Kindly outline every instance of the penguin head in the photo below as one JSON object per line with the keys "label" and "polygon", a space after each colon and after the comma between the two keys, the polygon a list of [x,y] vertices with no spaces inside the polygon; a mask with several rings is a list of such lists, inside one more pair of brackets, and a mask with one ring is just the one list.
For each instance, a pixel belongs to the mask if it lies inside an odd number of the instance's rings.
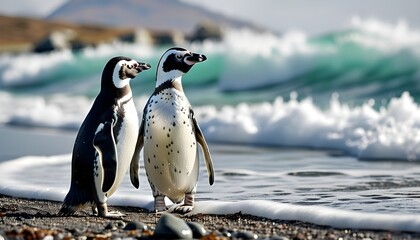
{"label": "penguin head", "polygon": [[156,76],[157,81],[156,86],[158,86],[164,82],[169,80],[173,80],[183,76],[186,73],[192,68],[194,64],[205,61],[207,59],[205,55],[195,53],[183,48],[175,47],[167,50],[162,56],[159,62],[157,69],[157,78]]}
{"label": "penguin head", "polygon": [[115,57],[109,60],[107,64],[105,65],[102,76],[102,90],[107,89],[115,89],[120,90],[124,89],[128,86],[131,79],[135,77],[144,70],[150,69],[150,64],[146,63],[142,63],[127,57],[119,56],[120,57]]}

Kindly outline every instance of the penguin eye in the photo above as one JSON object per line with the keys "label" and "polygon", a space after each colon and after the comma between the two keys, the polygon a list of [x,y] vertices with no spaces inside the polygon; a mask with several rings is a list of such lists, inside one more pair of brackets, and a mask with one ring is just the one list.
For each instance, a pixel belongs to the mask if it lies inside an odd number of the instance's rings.
{"label": "penguin eye", "polygon": [[178,60],[181,60],[183,56],[181,54],[177,54],[176,57]]}
{"label": "penguin eye", "polygon": [[129,69],[132,69],[134,67],[131,65],[127,65],[128,70]]}

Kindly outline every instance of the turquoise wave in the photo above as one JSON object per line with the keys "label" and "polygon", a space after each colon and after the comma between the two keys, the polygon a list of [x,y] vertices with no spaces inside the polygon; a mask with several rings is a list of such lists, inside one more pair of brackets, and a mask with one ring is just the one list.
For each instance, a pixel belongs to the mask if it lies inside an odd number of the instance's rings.
{"label": "turquoise wave", "polygon": [[[291,92],[296,92],[300,98],[311,97],[320,105],[327,104],[334,93],[338,93],[341,101],[357,104],[372,98],[380,102],[386,102],[404,92],[408,92],[416,101],[420,101],[420,38],[415,30],[406,29],[402,32],[381,22],[373,27],[369,22],[360,22],[345,30],[333,32],[320,36],[309,38],[303,33],[290,32],[280,36],[258,33],[246,30],[229,30],[222,42],[206,42],[202,44],[185,44],[187,48],[207,55],[208,59],[205,63],[197,64],[183,79],[183,85],[194,104],[206,104],[211,103],[215,105],[233,104],[241,102],[254,102],[269,101],[281,96],[287,99]],[[153,90],[156,64],[167,46],[157,47],[143,46],[115,43],[85,50],[76,53],[67,51],[44,54],[0,55],[0,90],[18,94],[54,94],[59,93],[85,96],[93,98],[99,90],[99,80],[102,69],[107,60],[116,55],[126,55],[151,64],[153,69],[145,72],[131,83],[134,94],[140,96],[150,94]]]}

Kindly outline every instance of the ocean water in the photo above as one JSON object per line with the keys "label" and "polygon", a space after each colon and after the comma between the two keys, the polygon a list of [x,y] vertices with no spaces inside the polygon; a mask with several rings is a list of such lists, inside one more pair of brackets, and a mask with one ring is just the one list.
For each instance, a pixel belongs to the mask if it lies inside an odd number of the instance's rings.
{"label": "ocean water", "polygon": [[[309,38],[304,32],[286,32],[280,36],[267,33],[256,33],[246,29],[228,30],[222,42],[189,43],[182,46],[206,55],[209,60],[195,66],[183,79],[184,89],[194,108],[196,117],[211,147],[216,171],[215,186],[207,186],[206,168],[202,167],[195,212],[216,213],[242,212],[272,218],[308,221],[333,226],[416,231],[420,229],[419,207],[420,189],[420,30],[412,29],[406,22],[388,23],[379,20],[354,18],[348,28]],[[114,42],[76,52],[64,51],[42,54],[0,55],[0,123],[4,125],[77,131],[99,90],[101,71],[107,60],[115,55],[125,55],[151,64],[152,68],[130,82],[140,117],[144,105],[154,88],[155,67],[161,55],[169,46],[155,47]],[[67,192],[70,175],[70,155],[54,156],[27,156],[0,163],[0,192],[14,196],[42,198],[61,201]],[[110,204],[120,204],[151,208],[152,197],[142,170],[141,189],[136,191],[127,180],[110,200]]]}

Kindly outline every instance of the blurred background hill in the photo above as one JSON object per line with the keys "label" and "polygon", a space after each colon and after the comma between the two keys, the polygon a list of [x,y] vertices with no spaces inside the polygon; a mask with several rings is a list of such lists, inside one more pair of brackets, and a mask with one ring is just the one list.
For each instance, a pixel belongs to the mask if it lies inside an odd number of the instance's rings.
{"label": "blurred background hill", "polygon": [[199,7],[176,0],[92,0],[88,1],[84,0],[71,0],[47,16],[46,20],[57,20],[82,24],[93,24],[109,26],[138,28],[139,27],[156,30],[171,31],[175,30],[187,33],[191,32],[196,26],[197,22],[208,22],[219,25],[228,25],[232,27],[241,27],[248,26],[251,24],[209,11],[203,8]]}
{"label": "blurred background hill", "polygon": [[[0,52],[7,50],[32,50],[34,43],[45,40],[50,34],[58,29],[71,29],[75,36],[72,41],[76,42],[77,47],[94,44],[98,42],[107,42],[121,35],[120,32],[140,28],[161,32],[178,31],[183,34],[190,34],[197,29],[198,25],[204,23],[214,26],[230,26],[234,28],[243,27],[264,29],[279,34],[294,31],[301,31],[309,36],[326,34],[348,27],[355,16],[365,19],[378,19],[385,22],[394,23],[402,20],[408,22],[410,26],[416,28],[420,28],[420,18],[418,12],[420,2],[416,0],[390,1],[384,2],[380,0],[357,0],[346,2],[330,0],[310,1],[299,0],[289,1],[265,0],[258,1],[246,0],[215,0],[211,1],[189,0],[94,0],[16,0],[11,2],[6,0],[0,0],[0,29],[2,33],[0,37]],[[81,28],[75,27],[82,24]]]}
{"label": "blurred background hill", "polygon": [[128,33],[131,30],[127,28],[114,28],[105,26],[87,25],[81,25],[65,22],[51,21],[35,18],[9,16],[0,16],[0,36],[0,51],[8,51],[15,52],[28,51],[32,49],[34,44],[40,41],[53,32],[67,30],[77,33],[76,41],[92,44],[96,44],[105,41],[109,41],[122,34]]}
{"label": "blurred background hill", "polygon": [[20,16],[0,16],[0,52],[18,52],[34,50],[38,52],[66,48],[81,48],[115,40],[130,39],[135,42],[136,30],[141,29],[149,31],[150,37],[158,40],[148,40],[155,43],[166,42],[177,43],[173,38],[180,36],[182,40],[185,34],[190,35],[199,27],[204,25],[217,30],[218,27],[227,26],[235,28],[245,27],[254,28],[252,24],[209,11],[199,7],[176,0],[157,0],[153,1],[141,0],[70,0],[43,18]]}

